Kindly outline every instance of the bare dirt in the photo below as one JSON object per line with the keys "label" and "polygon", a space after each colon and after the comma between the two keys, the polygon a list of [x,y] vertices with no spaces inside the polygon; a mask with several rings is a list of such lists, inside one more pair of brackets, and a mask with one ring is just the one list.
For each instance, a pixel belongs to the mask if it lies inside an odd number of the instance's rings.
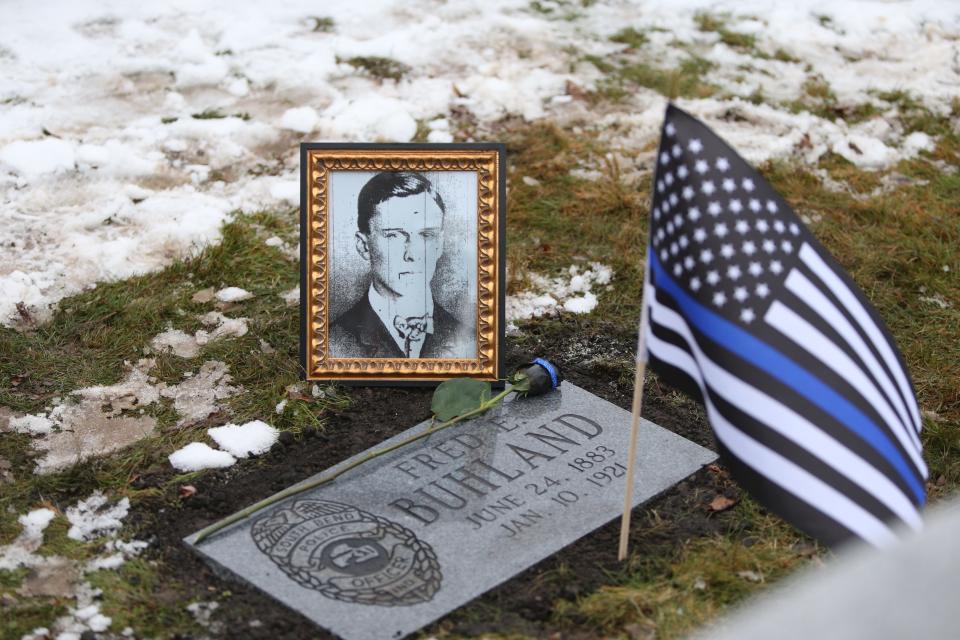
{"label": "bare dirt", "polygon": [[[137,539],[153,539],[146,556],[161,562],[165,574],[193,599],[221,602],[214,616],[220,623],[206,635],[277,639],[333,636],[252,587],[218,575],[181,543],[182,538],[213,522],[339,462],[429,417],[432,389],[353,388],[350,408],[329,416],[325,432],[309,432],[297,439],[285,434],[271,452],[250,463],[222,471],[208,473],[195,481],[196,495],[174,503],[162,500],[140,506],[131,521],[138,523]],[[598,629],[569,615],[562,624],[555,621],[554,604],[558,599],[573,600],[611,582],[610,576],[624,569],[616,558],[620,521],[614,521],[431,625],[424,631],[474,635],[495,631],[545,637],[561,632],[564,638],[595,637]],[[507,363],[512,367],[541,355],[558,362],[568,380],[629,411],[631,401],[633,372],[622,367],[632,357],[636,336],[598,321],[569,320],[537,324],[519,338],[507,340]],[[704,469],[636,510],[630,548],[643,557],[668,557],[687,540],[716,532],[728,533],[732,523],[729,513],[712,513],[708,505],[718,494],[738,498],[722,471],[715,467]],[[701,445],[713,448],[712,435],[701,409],[647,376],[643,416]],[[160,486],[173,475],[165,473],[139,478],[139,486]],[[657,515],[657,527],[644,526],[653,509]],[[160,600],[172,594],[158,593]]]}

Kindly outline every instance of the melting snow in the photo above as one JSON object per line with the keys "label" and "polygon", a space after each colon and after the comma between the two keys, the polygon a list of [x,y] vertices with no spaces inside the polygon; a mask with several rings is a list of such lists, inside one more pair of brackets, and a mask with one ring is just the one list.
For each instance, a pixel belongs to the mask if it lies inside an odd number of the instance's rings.
{"label": "melting snow", "polygon": [[[177,329],[169,329],[152,338],[150,342],[150,347],[155,350],[161,352],[169,350],[179,357],[193,358],[199,355],[200,347],[220,339],[228,337],[243,337],[248,331],[247,318],[228,318],[221,313],[213,311],[200,316],[201,322],[207,326],[215,327],[210,331],[202,329],[197,331],[194,336]],[[246,298],[234,298],[238,300]]]}
{"label": "melting snow", "polygon": [[[78,462],[123,448],[153,433],[157,423],[153,417],[121,415],[124,410],[138,409],[157,401],[160,397],[158,389],[147,373],[154,364],[154,360],[144,359],[132,367],[123,381],[114,385],[89,387],[74,391],[64,403],[57,405],[45,415],[10,418],[11,425],[28,417],[34,425],[33,433],[44,435],[31,443],[34,449],[43,454],[37,461],[37,472],[44,474],[62,470]],[[36,431],[36,424],[50,422],[50,429]]]}
{"label": "melting snow", "polygon": [[216,298],[222,302],[234,302],[243,301],[252,298],[253,294],[239,287],[227,287],[216,292]]}
{"label": "melting snow", "polygon": [[68,614],[60,617],[49,627],[39,627],[23,637],[41,639],[55,637],[59,640],[79,639],[87,630],[99,633],[108,630],[112,620],[100,612],[99,600],[102,592],[81,579],[83,574],[104,569],[117,569],[128,559],[137,555],[149,545],[142,541],[122,541],[114,538],[129,510],[129,502],[126,497],[111,506],[102,493],[96,492],[88,498],[67,509],[65,515],[72,525],[67,536],[77,540],[89,541],[107,536],[102,555],[92,558],[82,570],[76,562],[59,556],[39,555],[35,554],[42,544],[43,532],[56,515],[51,509],[41,508],[20,516],[18,520],[23,529],[18,537],[9,545],[0,547],[0,570],[11,570],[22,566],[31,569],[18,591],[26,597],[54,597],[62,600],[66,598],[75,600],[75,606],[69,607]]}
{"label": "melting snow", "polygon": [[36,415],[26,415],[19,417],[14,417],[9,420],[9,427],[14,431],[21,433],[28,433],[36,435],[48,434],[53,430],[54,422],[41,413]]}
{"label": "melting snow", "polygon": [[154,350],[161,352],[165,350],[170,350],[177,356],[190,359],[196,357],[199,353],[199,346],[195,337],[180,330],[175,329],[171,329],[157,335],[151,340],[150,345]]}
{"label": "melting snow", "polygon": [[299,305],[300,301],[300,290],[299,285],[281,295],[281,299],[289,306],[295,306]]}
{"label": "melting snow", "polygon": [[[418,121],[426,122],[430,142],[452,141],[462,119],[475,123],[478,137],[503,116],[583,121],[635,164],[624,172],[649,170],[649,149],[658,132],[665,99],[644,87],[599,114],[577,95],[595,88],[602,75],[583,55],[610,57],[626,49],[608,38],[626,26],[645,30],[649,42],[632,54],[640,62],[672,69],[695,53],[716,65],[704,79],[719,87],[718,97],[679,101],[755,161],[790,156],[810,163],[831,150],[864,167],[880,167],[928,148],[930,140],[904,134],[890,115],[898,106],[879,97],[879,92],[903,90],[941,114],[948,112],[960,80],[957,57],[958,14],[943,1],[828,3],[818,0],[772,3],[761,0],[694,0],[597,3],[570,13],[562,3],[544,3],[545,11],[533,10],[526,1],[325,3],[322,9],[334,21],[333,33],[315,32],[314,5],[302,2],[265,5],[208,0],[197,5],[59,3],[53,12],[43,3],[7,3],[0,11],[0,74],[5,80],[0,97],[0,324],[19,323],[18,302],[42,322],[57,301],[100,282],[155,270],[220,240],[220,227],[234,212],[292,206],[298,202],[297,143],[302,139],[406,142],[416,134]],[[825,78],[840,108],[871,102],[879,115],[854,126],[779,106],[805,97],[807,82]],[[765,57],[725,45],[716,33],[698,30],[694,16],[703,11],[726,16],[729,30],[751,34]],[[401,80],[378,80],[340,60],[355,56],[387,56],[410,68]],[[746,100],[763,94],[763,105]]]}
{"label": "melting snow", "polygon": [[219,410],[219,401],[237,394],[242,389],[229,385],[232,380],[226,364],[220,361],[207,361],[201,367],[198,373],[175,387],[168,387],[161,390],[161,395],[174,399],[174,407],[181,417],[177,427],[186,427],[206,418]]}
{"label": "melting snow", "polygon": [[214,449],[205,443],[193,442],[169,455],[170,464],[179,470],[187,472],[211,468],[221,468],[230,466],[235,463],[236,459],[264,453],[269,450],[278,439],[279,431],[273,427],[259,420],[255,420],[242,425],[230,424],[208,429],[207,433],[222,450]]}
{"label": "melting snow", "polygon": [[43,532],[55,516],[55,512],[46,508],[41,508],[30,512],[18,518],[18,522],[23,526],[23,530],[11,544],[0,547],[0,570],[12,570],[22,566],[33,566],[42,562],[44,558],[32,555],[42,544]]}
{"label": "melting snow", "polygon": [[248,331],[247,318],[229,318],[218,312],[209,312],[200,318],[205,325],[215,327],[212,331],[198,330],[195,336],[196,342],[200,345],[204,345],[224,337],[243,337]]}
{"label": "melting snow", "polygon": [[171,398],[180,417],[179,426],[188,426],[206,418],[219,410],[219,402],[240,392],[241,388],[232,386],[227,364],[219,361],[206,361],[197,373],[178,385],[159,383],[147,373],[156,363],[151,359],[142,359],[129,370],[124,380],[114,385],[89,387],[72,392],[68,398],[45,414],[10,417],[11,428],[37,435],[31,446],[43,455],[37,460],[36,472],[43,474],[61,471],[79,462],[127,447],[155,432],[157,420],[149,415],[127,415],[132,410],[139,410],[158,401],[162,397]]}
{"label": "melting snow", "polygon": [[277,440],[280,431],[258,419],[242,425],[231,424],[209,429],[208,434],[217,444],[221,448],[237,458],[245,458],[252,454],[257,455],[268,451]]}
{"label": "melting snow", "polygon": [[214,449],[205,443],[193,442],[169,455],[169,460],[172,466],[181,472],[191,472],[205,469],[229,467],[236,462],[235,458],[227,452]]}
{"label": "melting snow", "polygon": [[581,272],[579,267],[574,265],[569,268],[566,276],[549,278],[536,274],[531,274],[529,279],[534,288],[507,297],[506,306],[507,331],[516,331],[516,321],[526,320],[556,313],[562,309],[571,313],[589,313],[596,307],[598,300],[592,290],[595,285],[605,286],[609,284],[613,275],[612,268],[598,263],[591,263],[590,268]]}
{"label": "melting snow", "polygon": [[75,540],[90,540],[106,533],[113,533],[122,526],[122,519],[127,515],[129,508],[129,499],[125,497],[112,506],[107,505],[108,500],[102,492],[98,491],[86,499],[79,501],[75,507],[68,508],[65,515],[72,525],[67,534],[71,538]]}

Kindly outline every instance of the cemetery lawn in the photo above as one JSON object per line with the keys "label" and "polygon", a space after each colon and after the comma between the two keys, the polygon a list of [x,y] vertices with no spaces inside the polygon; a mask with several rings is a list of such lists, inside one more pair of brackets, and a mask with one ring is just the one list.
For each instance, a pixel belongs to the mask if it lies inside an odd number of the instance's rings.
{"label": "cemetery lawn", "polygon": [[[102,541],[82,542],[68,537],[64,510],[97,491],[132,502],[119,537],[150,541],[150,547],[118,569],[87,572],[87,581],[101,590],[100,612],[112,618],[114,631],[130,626],[138,637],[326,637],[311,624],[252,588],[220,578],[179,542],[183,536],[315,473],[429,417],[430,390],[384,389],[298,386],[298,314],[280,297],[298,284],[298,263],[283,248],[264,244],[272,235],[297,245],[297,212],[280,210],[238,216],[224,228],[222,243],[158,272],[106,284],[62,301],[53,319],[21,331],[0,327],[0,405],[18,414],[41,412],[77,388],[118,383],[126,375],[125,362],[156,358],[150,373],[158,383],[180,384],[210,360],[224,362],[239,393],[219,401],[215,414],[182,429],[170,398],[143,408],[157,422],[154,434],[125,449],[46,476],[30,473],[38,457],[29,434],[2,433],[0,456],[11,476],[0,488],[0,544],[10,544],[22,530],[17,517],[41,506],[56,512],[37,554],[62,557],[79,566],[104,552]],[[830,553],[764,510],[740,492],[720,465],[706,468],[634,512],[629,562],[616,562],[617,522],[606,526],[424,630],[423,637],[587,637],[674,638],[716,618],[724,609],[803,567],[830,562]],[[906,102],[898,115],[904,129],[936,135],[936,149],[882,171],[864,172],[833,153],[822,157],[817,168],[831,178],[832,190],[809,166],[775,161],[759,167],[876,304],[906,356],[924,416],[923,441],[931,475],[928,490],[931,505],[960,489],[960,282],[959,137],[951,120],[960,117],[960,107],[943,117]],[[574,123],[525,124],[507,119],[485,137],[509,143],[508,264],[511,294],[528,288],[531,273],[553,276],[594,261],[613,267],[612,289],[598,292],[598,307],[586,315],[565,314],[523,322],[506,343],[509,366],[543,355],[559,363],[570,381],[629,410],[651,175],[625,176],[603,140],[573,131]],[[267,455],[243,460],[228,469],[182,474],[171,468],[166,456],[190,441],[210,442],[206,428],[260,418],[286,433]],[[0,571],[0,637],[17,638],[67,612],[67,594],[24,596],[28,570]],[[647,374],[644,416],[702,445],[715,448],[701,408]],[[196,316],[218,309],[227,316],[248,318],[247,334],[205,344],[194,358],[145,351],[152,337],[172,327],[191,333],[203,327]],[[255,297],[237,303],[193,302],[198,290],[243,287]],[[201,622],[185,608],[196,601],[218,603],[209,621]],[[570,170],[588,164],[600,172],[596,180],[573,176]],[[599,105],[614,99],[620,76],[611,78],[609,95],[590,96]],[[137,407],[124,406],[120,415],[142,417]]]}

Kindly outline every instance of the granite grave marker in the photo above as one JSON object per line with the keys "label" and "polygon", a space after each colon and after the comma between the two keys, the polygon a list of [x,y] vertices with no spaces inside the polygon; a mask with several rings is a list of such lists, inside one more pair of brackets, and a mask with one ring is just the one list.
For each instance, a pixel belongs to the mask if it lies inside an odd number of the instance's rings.
{"label": "granite grave marker", "polygon": [[[345,639],[399,639],[449,612],[622,514],[630,413],[566,381],[559,391],[535,398],[511,399],[486,415],[428,437],[351,470],[333,482],[286,499],[206,539],[193,548],[214,565],[255,586]],[[653,497],[717,458],[713,452],[645,420],[640,430],[634,506]],[[380,448],[429,426],[426,421],[374,448]]]}

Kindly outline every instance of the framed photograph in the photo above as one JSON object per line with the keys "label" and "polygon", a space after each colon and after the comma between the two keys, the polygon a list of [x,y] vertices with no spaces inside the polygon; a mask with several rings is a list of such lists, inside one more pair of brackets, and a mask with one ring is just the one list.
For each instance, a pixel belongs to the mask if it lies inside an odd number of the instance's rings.
{"label": "framed photograph", "polygon": [[358,144],[308,143],[301,144],[301,358],[305,379],[361,384],[434,384],[448,378],[466,376],[493,381],[503,377],[503,357],[505,274],[505,148],[499,144]]}

